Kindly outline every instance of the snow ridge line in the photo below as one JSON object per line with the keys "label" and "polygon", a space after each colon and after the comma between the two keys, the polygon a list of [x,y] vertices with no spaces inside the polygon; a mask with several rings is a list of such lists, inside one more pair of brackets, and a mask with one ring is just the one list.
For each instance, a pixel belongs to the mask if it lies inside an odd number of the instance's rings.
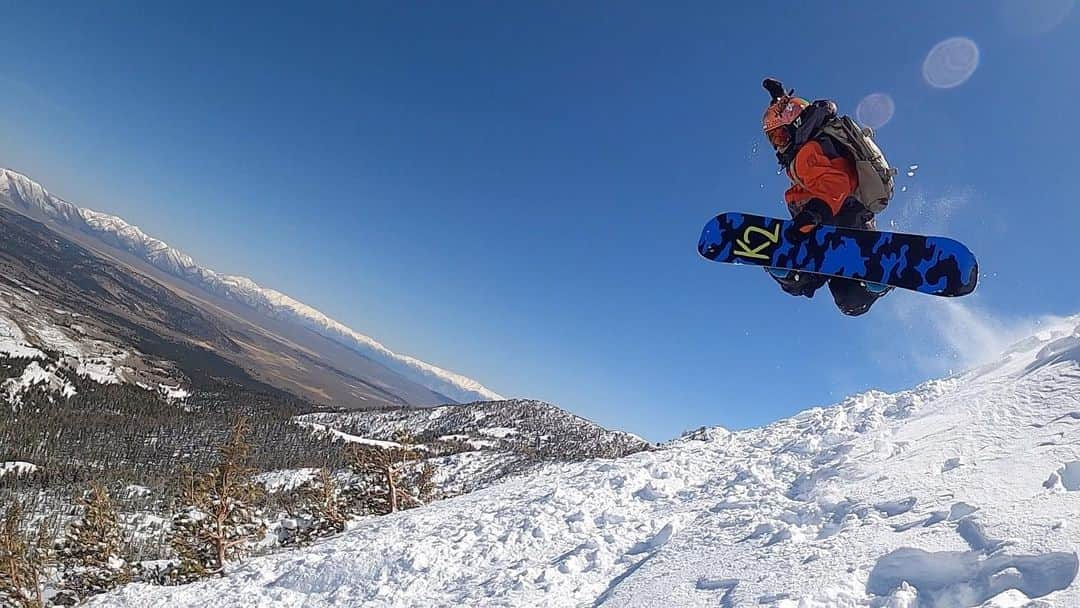
{"label": "snow ridge line", "polygon": [[294,323],[369,357],[416,383],[460,402],[483,400],[503,400],[502,396],[472,379],[406,355],[396,353],[370,337],[355,331],[321,312],[278,291],[260,286],[249,278],[219,273],[198,265],[191,257],[118,217],[77,206],[51,194],[41,185],[28,177],[10,169],[0,169],[0,194],[24,208],[36,210],[52,220],[95,236],[103,242],[130,252],[159,269],[196,285],[214,294],[235,301],[276,319]]}

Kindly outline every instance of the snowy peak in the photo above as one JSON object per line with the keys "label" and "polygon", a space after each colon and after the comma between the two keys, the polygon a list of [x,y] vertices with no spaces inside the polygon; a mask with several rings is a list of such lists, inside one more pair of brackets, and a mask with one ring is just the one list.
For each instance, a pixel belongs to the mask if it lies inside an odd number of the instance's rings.
{"label": "snowy peak", "polygon": [[317,310],[275,290],[262,287],[248,278],[221,274],[200,266],[189,256],[118,217],[79,207],[50,194],[44,187],[24,175],[8,169],[0,169],[0,197],[9,201],[16,210],[29,213],[93,236],[101,242],[133,254],[158,269],[221,297],[243,305],[272,318],[305,328],[375,361],[415,383],[459,402],[503,399],[500,395],[474,380],[409,356],[395,353],[369,336],[357,332]]}
{"label": "snowy peak", "polygon": [[12,201],[20,204],[25,208],[34,210],[55,221],[72,224],[80,224],[83,220],[79,208],[50,194],[39,184],[23,175],[7,169],[0,169],[0,194]]}

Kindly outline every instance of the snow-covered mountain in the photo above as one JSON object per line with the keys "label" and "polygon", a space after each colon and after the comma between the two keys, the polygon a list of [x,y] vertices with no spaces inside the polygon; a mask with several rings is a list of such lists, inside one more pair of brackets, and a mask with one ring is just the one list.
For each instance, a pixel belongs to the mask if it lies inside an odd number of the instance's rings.
{"label": "snow-covered mountain", "polygon": [[302,550],[261,557],[239,564],[226,576],[183,587],[131,586],[89,602],[97,607],[304,605],[308,606],[696,606],[806,608],[1080,607],[1077,552],[1080,536],[1080,316],[1015,345],[990,365],[893,395],[872,391],[759,428],[733,432],[720,428],[702,429],[654,450],[617,459],[553,464],[474,493],[403,513],[360,521],[345,533]]}
{"label": "snow-covered mountain", "polygon": [[437,407],[420,410],[403,408],[369,412],[315,413],[299,417],[298,421],[304,424],[315,424],[351,435],[390,440],[398,429],[407,429],[417,441],[457,441],[474,448],[497,448],[511,452],[527,452],[538,458],[556,458],[560,460],[571,460],[602,456],[620,456],[649,448],[650,444],[640,437],[623,431],[609,430],[551,404],[534,400],[506,400]]}
{"label": "snow-covered mountain", "polygon": [[575,461],[599,457],[619,457],[652,448],[650,443],[628,432],[607,429],[551,404],[534,400],[508,400],[445,406],[421,409],[403,408],[355,412],[326,412],[306,414],[294,419],[297,424],[339,440],[392,445],[397,432],[407,430],[414,441],[432,453],[454,452],[431,460],[438,470],[437,480],[444,496],[461,494],[491,485],[510,476],[539,468],[546,461]]}
{"label": "snow-covered mountain", "polygon": [[216,295],[250,308],[272,318],[294,324],[334,341],[367,357],[419,385],[460,402],[503,399],[498,394],[474,380],[406,355],[395,353],[372,338],[355,331],[315,309],[272,289],[262,287],[245,277],[222,274],[198,265],[192,258],[118,217],[79,207],[51,194],[42,186],[24,175],[9,169],[0,169],[0,199],[5,199],[16,209],[94,237],[102,242],[135,255],[158,269]]}

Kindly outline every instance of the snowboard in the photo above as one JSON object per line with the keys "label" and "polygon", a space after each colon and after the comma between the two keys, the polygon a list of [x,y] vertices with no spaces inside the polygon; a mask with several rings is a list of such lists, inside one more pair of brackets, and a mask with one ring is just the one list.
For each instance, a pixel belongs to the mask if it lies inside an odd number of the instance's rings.
{"label": "snowboard", "polygon": [[805,234],[798,232],[793,221],[741,213],[723,213],[708,221],[703,230],[697,247],[703,257],[718,262],[788,269],[883,284],[937,296],[953,297],[966,295],[974,291],[978,277],[977,259],[966,246],[951,238],[821,225]]}

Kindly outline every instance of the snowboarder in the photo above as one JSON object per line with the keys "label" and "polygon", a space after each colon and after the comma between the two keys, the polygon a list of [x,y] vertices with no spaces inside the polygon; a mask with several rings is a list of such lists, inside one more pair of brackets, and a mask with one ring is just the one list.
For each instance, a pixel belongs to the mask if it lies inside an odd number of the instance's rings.
{"label": "snowboarder", "polygon": [[[860,176],[868,182],[879,178],[872,170],[868,173],[857,171],[850,153],[851,146],[837,139],[845,136],[843,132],[826,127],[838,120],[836,103],[828,100],[810,101],[794,96],[794,90],[786,90],[779,81],[769,78],[762,83],[772,98],[763,118],[763,129],[791,183],[785,194],[785,201],[798,231],[805,234],[822,224],[875,230],[875,212],[882,210],[891,194],[891,176],[887,168],[881,178],[887,181],[883,191],[880,183],[873,184],[883,194],[880,200],[862,201],[855,195],[860,189]],[[769,268],[768,272],[788,295],[810,297],[827,282],[838,309],[846,315],[856,316],[867,313],[875,301],[893,289],[888,286],[856,280],[788,270]]]}

